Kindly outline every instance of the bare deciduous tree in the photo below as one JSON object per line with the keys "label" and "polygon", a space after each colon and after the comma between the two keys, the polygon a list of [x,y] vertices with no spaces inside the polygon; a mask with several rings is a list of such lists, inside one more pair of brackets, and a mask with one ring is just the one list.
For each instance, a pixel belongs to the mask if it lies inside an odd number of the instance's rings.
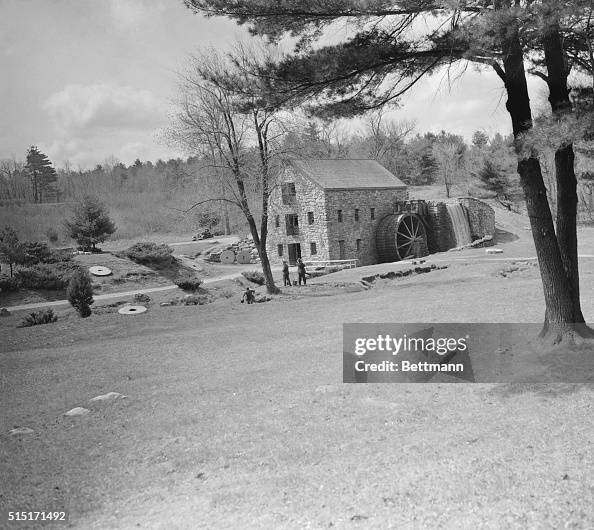
{"label": "bare deciduous tree", "polygon": [[[193,57],[189,69],[183,74],[180,87],[181,95],[174,124],[170,131],[169,137],[195,154],[199,154],[217,169],[215,175],[220,178],[220,195],[197,202],[193,207],[209,202],[219,201],[238,207],[246,218],[253,240],[258,251],[269,294],[279,291],[275,285],[266,248],[268,229],[268,214],[270,193],[275,183],[279,165],[278,160],[280,140],[284,133],[279,118],[279,109],[263,98],[259,80],[250,75],[241,62],[255,60],[243,49],[233,64],[212,49],[200,55]],[[251,199],[256,191],[259,204],[254,204]],[[260,223],[255,217],[258,210],[260,214]]]}

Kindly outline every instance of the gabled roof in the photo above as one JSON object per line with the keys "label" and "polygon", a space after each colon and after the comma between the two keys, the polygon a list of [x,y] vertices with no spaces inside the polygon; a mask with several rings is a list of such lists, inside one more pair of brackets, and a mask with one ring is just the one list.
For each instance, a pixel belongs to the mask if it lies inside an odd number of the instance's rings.
{"label": "gabled roof", "polygon": [[324,159],[306,160],[296,159],[290,161],[290,164],[306,177],[324,189],[361,189],[384,188],[406,188],[405,184],[375,160],[363,159]]}

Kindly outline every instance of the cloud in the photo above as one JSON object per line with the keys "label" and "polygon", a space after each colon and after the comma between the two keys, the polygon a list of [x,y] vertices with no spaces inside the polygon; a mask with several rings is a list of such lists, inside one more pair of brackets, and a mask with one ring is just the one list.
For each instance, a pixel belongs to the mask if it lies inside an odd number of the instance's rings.
{"label": "cloud", "polygon": [[140,130],[158,127],[164,123],[166,109],[164,103],[148,90],[110,84],[101,84],[83,85],[73,84],[65,87],[61,90],[53,94],[44,102],[43,107],[48,113],[59,135],[86,134],[91,134],[98,131],[121,130]]}
{"label": "cloud", "polygon": [[176,158],[184,155],[176,150],[156,142],[152,133],[148,132],[121,131],[108,135],[98,135],[93,137],[83,138],[57,139],[49,143],[38,142],[39,148],[48,155],[57,167],[62,167],[67,160],[74,168],[79,166],[85,168],[93,167],[97,164],[112,156],[126,164],[130,164],[137,158],[154,161],[160,158],[166,160],[170,158]]}
{"label": "cloud", "polygon": [[66,86],[46,99],[42,106],[49,116],[54,128],[53,140],[48,142],[38,141],[39,145],[58,166],[68,161],[76,166],[91,167],[112,155],[125,163],[129,163],[138,157],[142,160],[154,160],[161,158],[178,157],[179,153],[163,144],[156,136],[156,131],[168,123],[169,104],[149,90],[115,84],[102,83],[86,85],[74,84]]}

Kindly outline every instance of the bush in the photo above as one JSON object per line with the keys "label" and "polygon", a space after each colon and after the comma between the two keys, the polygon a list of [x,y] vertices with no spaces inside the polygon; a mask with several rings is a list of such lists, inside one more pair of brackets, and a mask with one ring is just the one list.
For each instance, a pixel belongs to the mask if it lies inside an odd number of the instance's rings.
{"label": "bush", "polygon": [[127,249],[123,254],[130,259],[140,264],[150,265],[152,264],[163,265],[175,263],[175,259],[172,255],[173,249],[165,244],[158,244],[150,242],[140,242]]}
{"label": "bush", "polygon": [[60,290],[66,288],[75,272],[80,270],[80,266],[72,262],[58,262],[54,263],[42,263],[21,269],[15,272],[15,277],[20,287],[27,289],[39,289]]}
{"label": "bush", "polygon": [[255,283],[258,285],[264,285],[265,283],[265,278],[262,272],[256,271],[244,271],[246,272],[242,272],[242,274],[245,278],[251,282]]}
{"label": "bush", "polygon": [[51,262],[52,256],[52,252],[46,243],[27,241],[22,244],[23,252],[23,257],[21,263],[26,266],[34,265],[40,263],[47,263]]}
{"label": "bush", "polygon": [[9,292],[18,290],[19,286],[17,279],[13,277],[8,276],[4,274],[0,274],[0,292]]}
{"label": "bush", "polygon": [[32,312],[23,319],[17,327],[28,327],[38,325],[46,324],[56,322],[58,319],[56,315],[54,314],[52,309],[47,309],[34,312]]}
{"label": "bush", "polygon": [[72,258],[72,254],[67,251],[56,250],[50,249],[46,243],[42,242],[34,242],[29,241],[22,243],[23,255],[20,264],[27,266],[35,265],[41,263],[55,263],[63,261],[70,261]]}
{"label": "bush", "polygon": [[79,269],[72,277],[68,285],[67,296],[70,303],[77,311],[82,318],[85,318],[91,315],[91,311],[90,306],[93,302],[93,294],[91,280],[90,276],[86,270]]}
{"label": "bush", "polygon": [[210,302],[208,296],[204,295],[189,295],[191,296],[187,296],[181,300],[181,303],[186,306],[191,305],[204,305]]}
{"label": "bush", "polygon": [[197,291],[200,287],[203,282],[203,280],[190,274],[186,274],[188,275],[181,276],[175,279],[175,284],[179,287],[184,290],[191,291]]}
{"label": "bush", "polygon": [[74,214],[72,218],[64,222],[64,226],[68,236],[76,241],[80,246],[83,251],[96,251],[96,244],[104,241],[112,234],[116,231],[116,227],[109,217],[108,212],[105,206],[98,198],[87,196],[74,208]]}
{"label": "bush", "polygon": [[143,293],[138,293],[134,295],[134,302],[140,304],[148,304],[151,302],[151,298],[147,295]]}
{"label": "bush", "polygon": [[198,214],[198,225],[203,228],[211,229],[212,228],[220,223],[220,218],[215,212],[205,211]]}
{"label": "bush", "polygon": [[63,249],[51,249],[51,254],[48,259],[47,263],[67,262],[72,261],[73,257],[73,248],[65,248]]}

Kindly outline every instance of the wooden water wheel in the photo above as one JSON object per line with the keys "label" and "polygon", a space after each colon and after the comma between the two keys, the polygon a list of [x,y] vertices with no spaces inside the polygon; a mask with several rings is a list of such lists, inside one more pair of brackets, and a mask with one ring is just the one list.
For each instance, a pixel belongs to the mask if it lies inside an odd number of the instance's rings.
{"label": "wooden water wheel", "polygon": [[402,213],[389,215],[383,218],[378,225],[376,236],[376,245],[378,256],[380,262],[388,262],[397,261],[409,258],[421,257],[428,254],[427,245],[427,235],[422,219],[415,213],[406,212]]}

